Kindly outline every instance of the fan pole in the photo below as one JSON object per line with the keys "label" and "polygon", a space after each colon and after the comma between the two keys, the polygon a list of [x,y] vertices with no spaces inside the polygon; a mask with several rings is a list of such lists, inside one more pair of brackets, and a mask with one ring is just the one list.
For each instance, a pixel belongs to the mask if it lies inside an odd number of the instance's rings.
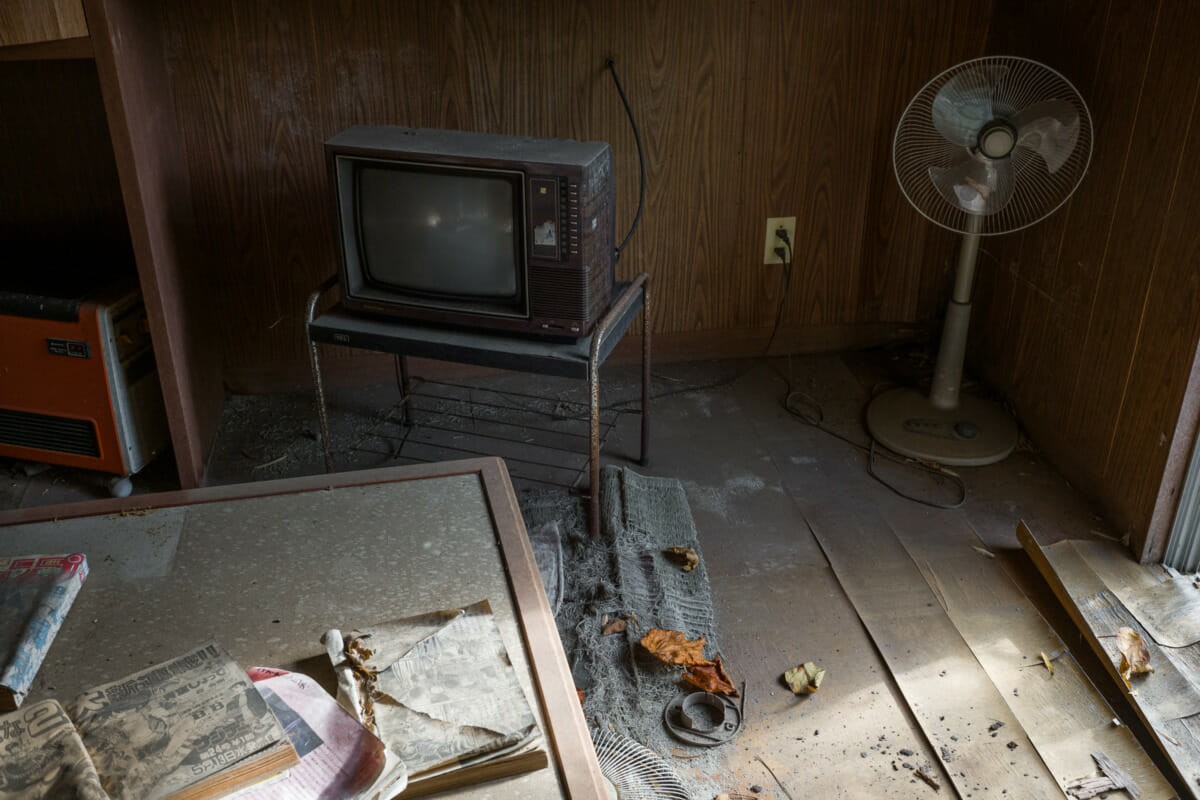
{"label": "fan pole", "polygon": [[914,388],[900,387],[877,395],[868,406],[866,416],[867,427],[874,438],[892,451],[911,457],[952,465],[975,466],[993,463],[1006,457],[1017,444],[1018,432],[1015,422],[1001,407],[979,397],[959,394],[971,311],[971,299],[983,217],[970,214],[961,243],[953,293],[947,310],[931,387],[928,396]]}
{"label": "fan pole", "polygon": [[950,410],[957,408],[971,311],[971,302],[976,262],[981,236],[982,216],[971,213],[968,217],[968,230],[963,234],[953,292],[946,314],[930,392],[930,402],[935,408]]}

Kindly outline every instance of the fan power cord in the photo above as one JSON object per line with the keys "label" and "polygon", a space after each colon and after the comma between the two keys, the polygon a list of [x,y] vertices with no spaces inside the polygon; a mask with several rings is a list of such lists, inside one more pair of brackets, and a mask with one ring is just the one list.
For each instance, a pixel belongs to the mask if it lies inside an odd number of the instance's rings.
{"label": "fan power cord", "polygon": [[[778,333],[789,293],[793,266],[793,250],[786,230],[781,227],[776,231],[776,235],[787,247],[776,247],[775,252],[783,260],[784,270],[784,285],[777,307],[774,324],[766,345],[760,355],[754,358],[751,363],[730,377],[706,384],[687,386],[651,395],[650,399],[654,400],[694,392],[725,387],[737,382],[748,374],[756,366],[757,362],[767,357]],[[606,411],[631,411],[639,401],[631,399],[602,407]]]}
{"label": "fan power cord", "polygon": [[[792,416],[832,437],[841,441],[866,454],[868,459],[867,472],[875,480],[900,497],[929,507],[946,510],[953,510],[963,506],[967,498],[967,489],[961,477],[943,468],[893,454],[886,450],[879,449],[877,440],[868,433],[870,444],[864,445],[828,427],[824,422],[823,410],[818,402],[808,394],[792,388],[792,361],[789,353],[787,377],[777,372],[787,387],[783,407]],[[907,493],[880,475],[875,468],[879,457],[933,476],[940,480],[947,480],[956,487],[958,498],[955,502],[945,503],[920,497]],[[807,409],[798,408],[796,402],[803,402]]]}
{"label": "fan power cord", "polygon": [[768,356],[780,327],[783,313],[790,290],[794,252],[786,229],[780,226],[776,231],[776,237],[782,241],[786,248],[786,256],[784,247],[777,247],[773,250],[780,258],[783,263],[784,273],[784,284],[773,327],[762,357]]}
{"label": "fan power cord", "polygon": [[638,207],[630,228],[623,240],[614,250],[614,261],[618,260],[622,251],[638,227],[643,212],[646,189],[646,173],[644,152],[639,130],[626,95],[615,69],[615,62],[614,58],[608,58],[605,65],[609,70],[619,96],[622,102],[631,126],[637,148],[639,161],[640,182]]}

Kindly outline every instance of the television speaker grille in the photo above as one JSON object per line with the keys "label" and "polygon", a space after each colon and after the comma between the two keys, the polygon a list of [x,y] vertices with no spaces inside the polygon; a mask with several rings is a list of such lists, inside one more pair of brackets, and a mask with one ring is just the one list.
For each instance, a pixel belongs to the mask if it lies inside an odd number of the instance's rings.
{"label": "television speaker grille", "polygon": [[538,315],[567,320],[584,321],[588,319],[588,312],[591,305],[591,270],[579,270],[550,267],[530,266],[529,279],[531,303]]}
{"label": "television speaker grille", "polygon": [[32,413],[0,408],[0,444],[99,458],[100,452],[95,424],[90,421]]}

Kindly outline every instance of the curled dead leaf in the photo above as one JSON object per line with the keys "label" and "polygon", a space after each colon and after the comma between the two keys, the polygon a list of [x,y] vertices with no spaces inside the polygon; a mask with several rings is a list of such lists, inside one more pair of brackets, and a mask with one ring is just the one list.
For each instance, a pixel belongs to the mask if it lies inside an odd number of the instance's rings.
{"label": "curled dead leaf", "polygon": [[814,662],[807,662],[786,671],[783,676],[789,688],[797,695],[815,693],[823,680],[826,670],[817,666]]}
{"label": "curled dead leaf", "polygon": [[1117,633],[1117,645],[1121,655],[1121,659],[1119,667],[1120,673],[1127,686],[1131,689],[1130,678],[1132,674],[1143,674],[1155,672],[1149,663],[1149,652],[1146,644],[1139,633],[1128,627],[1120,627]]}
{"label": "curled dead leaf", "polygon": [[660,629],[651,629],[641,639],[642,646],[653,655],[666,663],[684,666],[711,664],[703,657],[704,637],[689,641],[682,632]]}
{"label": "curled dead leaf", "polygon": [[684,681],[710,693],[727,695],[735,697],[740,696],[725,670],[718,654],[712,662],[688,666],[682,676]]}
{"label": "curled dead leaf", "polygon": [[609,635],[615,633],[623,632],[626,628],[628,624],[627,620],[623,618],[613,618],[604,624],[601,631],[602,635]]}
{"label": "curled dead leaf", "polygon": [[693,547],[677,546],[672,546],[665,551],[670,559],[675,563],[680,565],[684,572],[691,572],[699,563],[699,555]]}

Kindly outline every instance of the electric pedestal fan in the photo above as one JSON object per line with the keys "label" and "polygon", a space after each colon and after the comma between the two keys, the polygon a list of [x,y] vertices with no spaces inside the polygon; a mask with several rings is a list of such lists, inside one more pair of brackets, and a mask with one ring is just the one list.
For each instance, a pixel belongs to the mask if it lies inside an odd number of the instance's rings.
{"label": "electric pedestal fan", "polygon": [[960,392],[976,260],[981,237],[1011,232],[1035,224],[1064,204],[1081,181],[1091,157],[1092,131],[1088,108],[1074,86],[1054,69],[1023,57],[982,57],[956,65],[934,78],[912,99],[897,125],[893,146],[894,170],[902,192],[920,213],[937,225],[962,234],[957,270],[929,395],[904,387],[883,392],[867,406],[867,426],[872,436],[892,451],[949,465],[984,465],[1004,459],[1014,448],[1018,435],[1015,421],[997,405]]}

